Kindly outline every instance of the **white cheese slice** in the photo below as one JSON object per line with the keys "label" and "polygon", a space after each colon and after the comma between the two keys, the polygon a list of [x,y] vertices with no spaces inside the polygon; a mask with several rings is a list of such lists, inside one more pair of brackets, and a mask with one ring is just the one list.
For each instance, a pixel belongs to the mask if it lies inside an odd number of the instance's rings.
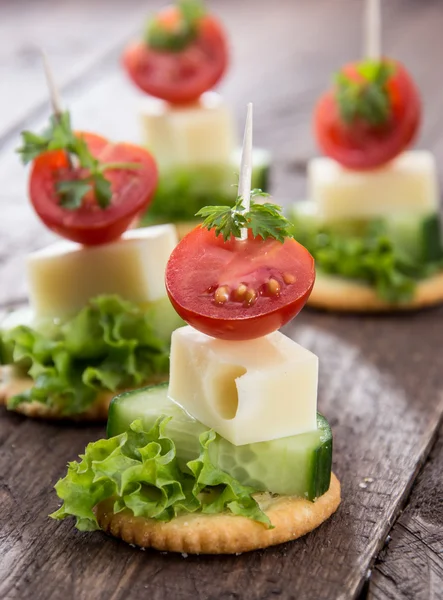
{"label": "white cheese slice", "polygon": [[172,224],[127,231],[120,240],[109,244],[87,247],[68,241],[60,241],[29,255],[27,259],[27,270],[30,304],[37,318],[62,316],[80,309],[93,297],[102,294],[118,294],[127,300],[141,304],[155,301],[166,296],[164,281],[166,264],[172,251],[177,243],[176,229]]}
{"label": "white cheese slice", "polygon": [[436,163],[433,155],[429,151],[418,150],[404,153],[384,167],[375,170],[358,172],[343,168],[334,160],[327,158],[315,158],[308,164],[308,188],[309,198],[317,204],[319,215],[324,221],[381,217],[398,212],[407,212],[419,215],[426,214],[438,210],[439,198]]}
{"label": "white cheese slice", "polygon": [[235,445],[240,445],[271,440],[316,430],[318,358],[313,354],[279,332],[275,332],[259,339],[247,341],[226,341],[212,338],[188,326],[175,330],[172,336],[169,396],[197,419]]}
{"label": "white cheese slice", "polygon": [[192,166],[229,164],[231,155],[237,144],[236,132],[231,112],[219,95],[213,92],[207,92],[201,96],[198,102],[189,105],[175,106],[154,98],[148,98],[144,100],[141,110],[141,117],[145,144],[153,153],[161,169],[179,166]]}

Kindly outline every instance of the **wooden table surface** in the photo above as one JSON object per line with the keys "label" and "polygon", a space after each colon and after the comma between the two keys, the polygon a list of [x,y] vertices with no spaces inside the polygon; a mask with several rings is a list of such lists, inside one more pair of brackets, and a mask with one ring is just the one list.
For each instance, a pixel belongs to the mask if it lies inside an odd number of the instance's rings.
{"label": "wooden table surface", "polygon": [[[443,409],[443,308],[407,316],[389,317],[343,317],[306,311],[285,331],[320,356],[319,409],[328,417],[334,432],[334,469],[341,480],[343,500],[338,512],[322,527],[299,541],[240,556],[196,557],[140,551],[96,532],[87,535],[74,530],[72,522],[56,523],[46,516],[59,505],[52,486],[89,441],[102,437],[105,428],[34,422],[2,410],[0,417],[0,597],[6,599],[65,600],[190,599],[257,600],[267,598],[329,600],[353,598],[435,600],[443,598],[443,431],[440,426]],[[54,239],[33,215],[26,197],[26,175],[14,152],[21,129],[39,127],[47,120],[49,107],[37,47],[45,45],[77,128],[98,131],[111,137],[138,140],[136,108],[139,97],[119,68],[118,59],[123,43],[141,28],[144,13],[161,2],[138,0],[2,0],[0,12],[0,308],[22,304],[26,297],[23,264],[25,254]],[[231,31],[233,65],[221,88],[241,125],[248,100],[255,102],[255,141],[274,152],[273,188],[276,200],[284,203],[305,195],[305,163],[316,151],[309,127],[312,104],[336,67],[360,54],[362,1],[350,0],[217,0],[210,3]],[[384,42],[386,53],[405,61],[414,75],[424,96],[424,120],[419,145],[436,153],[443,184],[443,3],[438,0],[390,0],[384,3]]]}

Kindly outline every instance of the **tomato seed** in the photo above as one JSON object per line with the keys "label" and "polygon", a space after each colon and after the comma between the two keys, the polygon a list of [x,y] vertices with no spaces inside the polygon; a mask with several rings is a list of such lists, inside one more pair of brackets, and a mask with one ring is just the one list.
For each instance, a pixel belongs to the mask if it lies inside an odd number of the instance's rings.
{"label": "tomato seed", "polygon": [[245,303],[248,307],[252,305],[256,302],[257,298],[257,293],[254,289],[250,288],[246,290],[245,299]]}
{"label": "tomato seed", "polygon": [[284,273],[283,275],[283,279],[286,284],[291,284],[295,283],[296,279],[296,277],[290,273]]}
{"label": "tomato seed", "polygon": [[222,304],[229,300],[229,288],[226,286],[221,286],[215,291],[214,298],[217,304]]}
{"label": "tomato seed", "polygon": [[281,289],[280,284],[276,279],[271,278],[268,282],[267,285],[268,290],[271,295],[277,295],[279,294]]}
{"label": "tomato seed", "polygon": [[246,285],[244,284],[239,284],[239,286],[234,290],[233,295],[233,300],[239,302],[243,301],[246,293],[248,289]]}

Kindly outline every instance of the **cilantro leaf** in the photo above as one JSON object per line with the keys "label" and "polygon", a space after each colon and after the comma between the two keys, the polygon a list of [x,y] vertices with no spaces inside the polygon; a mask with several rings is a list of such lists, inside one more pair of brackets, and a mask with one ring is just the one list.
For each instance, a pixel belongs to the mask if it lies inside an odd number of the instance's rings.
{"label": "cilantro leaf", "polygon": [[186,48],[196,37],[198,33],[198,23],[205,14],[205,9],[203,3],[199,0],[178,0],[177,4],[177,8],[181,18],[172,29],[155,17],[149,21],[146,29],[145,40],[148,46],[156,50],[174,52],[179,52]]}
{"label": "cilantro leaf", "polygon": [[210,229],[214,229],[217,236],[221,234],[226,242],[231,236],[238,237],[241,235],[241,229],[246,226],[246,218],[243,213],[244,209],[241,198],[238,197],[233,207],[219,206],[208,206],[199,210],[196,215],[204,218],[203,227]]}
{"label": "cilantro leaf", "polygon": [[33,160],[43,152],[47,151],[49,140],[44,134],[41,135],[35,134],[29,131],[23,131],[22,134],[23,145],[16,150],[21,156],[23,164],[27,164]]}
{"label": "cilantro leaf", "polygon": [[112,196],[111,182],[101,173],[96,173],[93,177],[95,196],[97,202],[102,209],[105,209],[110,203]]}
{"label": "cilantro leaf", "polygon": [[76,210],[80,208],[84,197],[92,188],[91,182],[81,179],[61,181],[56,184],[56,189],[60,199],[60,206],[69,210]]}
{"label": "cilantro leaf", "polygon": [[254,237],[260,236],[264,239],[271,237],[283,243],[288,234],[288,229],[289,223],[285,217],[281,214],[281,207],[274,204],[267,203],[261,204],[251,203],[250,210],[246,216],[248,222],[247,227],[251,229]]}
{"label": "cilantro leaf", "polygon": [[[65,151],[74,167],[73,179],[64,179],[56,184],[56,190],[59,196],[61,206],[69,210],[76,210],[81,208],[85,195],[93,189],[97,203],[101,209],[105,209],[110,205],[112,197],[111,184],[104,174],[107,169],[135,169],[140,168],[141,164],[124,162],[102,163],[92,155],[85,140],[73,133],[70,115],[67,111],[59,115],[52,115],[48,126],[41,135],[26,131],[22,132],[22,146],[17,149],[17,153],[21,155],[22,161],[25,165],[43,153],[54,150],[60,150]],[[85,171],[82,177],[78,178],[78,171]]]}
{"label": "cilantro leaf", "polygon": [[350,124],[360,119],[372,126],[376,127],[384,125],[389,119],[391,115],[391,101],[386,85],[394,71],[394,67],[391,63],[384,61],[371,61],[367,60],[360,63],[356,69],[362,80],[358,81],[341,71],[335,75],[336,97],[341,117],[345,123]]}
{"label": "cilantro leaf", "polygon": [[255,237],[259,236],[264,239],[273,238],[283,243],[285,238],[289,235],[290,222],[281,214],[281,206],[269,203],[255,203],[255,197],[270,197],[260,190],[251,190],[250,210],[245,212],[242,198],[238,197],[233,207],[219,206],[209,206],[197,211],[196,216],[204,217],[203,228],[214,229],[217,236],[221,234],[226,242],[231,236],[240,237],[242,228],[250,229]]}

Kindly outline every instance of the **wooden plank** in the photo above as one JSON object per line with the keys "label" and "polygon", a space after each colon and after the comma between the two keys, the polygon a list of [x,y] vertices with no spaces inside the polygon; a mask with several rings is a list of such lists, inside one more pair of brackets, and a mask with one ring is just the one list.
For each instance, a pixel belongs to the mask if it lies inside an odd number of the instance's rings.
{"label": "wooden plank", "polygon": [[[335,438],[335,469],[343,484],[343,503],[336,516],[318,530],[298,542],[238,557],[184,557],[138,551],[98,533],[80,534],[68,522],[60,524],[47,520],[47,513],[58,505],[51,487],[64,472],[66,463],[82,451],[86,443],[104,434],[102,428],[59,426],[48,423],[34,423],[4,412],[0,421],[0,488],[2,496],[0,551],[0,597],[27,599],[146,598],[233,598],[256,599],[279,595],[285,598],[356,598],[368,568],[407,498],[414,477],[426,457],[443,409],[443,374],[435,359],[441,348],[443,310],[434,310],[403,318],[345,318],[306,312],[286,332],[319,355],[321,363],[319,405],[333,426]],[[241,120],[247,100],[256,101],[257,141],[273,149],[276,162],[276,193],[282,200],[303,194],[305,182],[299,167],[315,152],[308,121],[312,105],[331,69],[358,51],[358,5],[354,2],[280,2],[277,8],[262,0],[255,2],[214,2],[232,32],[237,61],[223,88]],[[443,40],[438,34],[443,24],[443,13],[437,4],[411,2],[399,13],[400,1],[392,0],[387,12],[388,48],[410,65],[429,97],[423,141],[439,155],[443,150],[442,139],[434,135],[440,118],[441,82],[434,77]],[[0,277],[2,302],[23,297],[23,254],[51,238],[31,215],[26,205],[22,172],[11,152],[12,144],[0,156]],[[106,62],[90,87],[67,95],[80,128],[90,127],[116,137],[137,138],[137,129],[133,106],[137,97],[114,66]],[[248,31],[246,42],[238,33]]]}
{"label": "wooden plank", "polygon": [[78,0],[74,2],[61,2],[57,0],[4,0],[1,7],[0,32],[0,79],[8,85],[3,85],[0,97],[0,146],[14,135],[26,115],[48,109],[46,84],[41,67],[40,47],[44,47],[49,54],[54,71],[61,86],[66,87],[72,85],[97,63],[101,63],[113,55],[113,60],[126,39],[134,34],[141,25],[147,11],[156,4],[154,0],[132,0],[129,12],[124,2],[116,0]]}
{"label": "wooden plank", "polygon": [[370,583],[368,600],[425,600],[442,598],[443,589],[443,426],[437,441],[433,449],[428,462],[419,476],[408,502],[408,506],[399,518],[389,536],[387,545],[380,554],[375,564]]}
{"label": "wooden plank", "polygon": [[92,589],[99,597],[126,598],[129,590],[132,598],[163,598],[167,594],[175,598],[232,598],[242,590],[242,599],[257,599],[280,593],[287,597],[326,599],[355,597],[372,559],[383,542],[403,503],[414,475],[425,457],[443,406],[441,395],[443,375],[434,358],[441,345],[442,310],[420,314],[406,324],[404,319],[386,320],[371,318],[342,320],[328,315],[306,314],[287,332],[319,355],[321,363],[320,410],[330,418],[334,430],[335,448],[334,465],[343,485],[343,503],[337,514],[317,531],[297,542],[238,557],[183,557],[142,552],[106,538],[100,533],[82,534],[74,530],[71,523],[58,524],[48,521],[46,515],[58,505],[50,486],[64,473],[66,461],[81,451],[86,443],[102,434],[102,429],[63,427],[32,423],[12,415],[4,415],[2,422],[2,451],[0,455],[0,473],[5,474],[2,509],[4,522],[1,544],[2,578],[0,582],[0,597],[31,598],[31,591],[27,586],[31,580],[33,598],[56,598],[75,593],[77,598],[88,598]]}

